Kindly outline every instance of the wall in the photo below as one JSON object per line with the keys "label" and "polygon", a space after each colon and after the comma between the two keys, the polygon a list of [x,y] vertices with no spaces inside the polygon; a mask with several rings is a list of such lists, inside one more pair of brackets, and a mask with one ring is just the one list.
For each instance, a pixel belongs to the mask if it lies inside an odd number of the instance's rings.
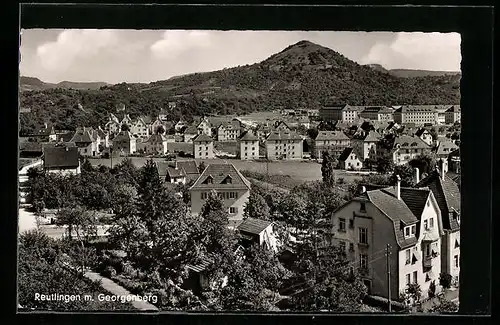
{"label": "wall", "polygon": [[213,159],[214,157],[214,146],[213,142],[195,142],[194,145],[194,157],[198,159]]}
{"label": "wall", "polygon": [[[249,199],[250,191],[248,190],[232,190],[228,188],[227,190],[221,190],[221,192],[229,192],[231,191],[238,192],[238,199],[224,199],[224,204],[228,210],[228,213],[230,207],[237,207],[237,213],[228,215],[230,219],[242,219],[244,206],[245,206]],[[204,190],[198,189],[190,189],[191,197],[191,212],[194,214],[199,214],[203,205],[205,202],[205,200],[201,198],[201,193],[211,191],[208,189]]]}
{"label": "wall", "polygon": [[[259,141],[257,140],[255,141],[240,141],[239,145],[237,147],[238,152],[237,153],[238,157],[242,160],[258,159],[259,157]],[[247,148],[245,151],[245,147]]]}

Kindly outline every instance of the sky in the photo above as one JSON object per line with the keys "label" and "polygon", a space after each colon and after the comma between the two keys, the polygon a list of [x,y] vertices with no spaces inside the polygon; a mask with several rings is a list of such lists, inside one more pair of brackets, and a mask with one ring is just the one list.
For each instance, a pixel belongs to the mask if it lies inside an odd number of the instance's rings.
{"label": "sky", "polygon": [[88,82],[99,81],[111,83],[130,82],[151,82],[189,73],[211,71],[260,62],[290,45],[302,40],[307,40],[332,49],[361,64],[377,63],[388,69],[412,69],[450,71],[460,71],[460,33],[337,32],[333,31],[221,31],[199,30],[98,30],[23,29],[21,33],[20,50],[21,54],[20,73],[24,76],[36,77],[46,82],[56,83],[62,81]]}

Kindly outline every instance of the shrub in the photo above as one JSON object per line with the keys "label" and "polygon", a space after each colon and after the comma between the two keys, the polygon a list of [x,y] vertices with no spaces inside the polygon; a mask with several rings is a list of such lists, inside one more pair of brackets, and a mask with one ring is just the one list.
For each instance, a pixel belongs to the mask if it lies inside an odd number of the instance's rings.
{"label": "shrub", "polygon": [[432,281],[429,286],[429,289],[428,294],[429,298],[431,298],[435,297],[436,287],[435,283],[436,282]]}
{"label": "shrub", "polygon": [[101,273],[102,276],[109,278],[111,278],[115,277],[117,272],[116,271],[112,266],[107,266]]}
{"label": "shrub", "polygon": [[337,184],[344,184],[345,181],[344,178],[340,177],[342,178],[338,178],[337,180]]}
{"label": "shrub", "polygon": [[439,282],[442,287],[447,289],[451,287],[452,280],[452,276],[450,274],[446,273],[441,273],[439,278]]}

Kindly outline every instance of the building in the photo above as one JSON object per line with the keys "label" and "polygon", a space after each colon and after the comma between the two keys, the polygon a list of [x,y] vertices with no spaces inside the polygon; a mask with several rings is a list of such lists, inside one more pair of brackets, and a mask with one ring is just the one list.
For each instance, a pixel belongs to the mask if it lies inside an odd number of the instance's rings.
{"label": "building", "polygon": [[75,133],[73,137],[70,142],[74,143],[78,149],[79,154],[83,156],[89,156],[94,157],[99,155],[98,141],[96,141],[90,131],[86,128],[79,128]]}
{"label": "building", "polygon": [[283,159],[303,159],[303,138],[295,132],[291,131],[273,131],[267,138],[265,142],[266,152],[266,158],[270,160]]}
{"label": "building", "polygon": [[239,121],[237,120],[233,120],[229,122],[224,122],[219,125],[217,129],[217,141],[221,142],[228,141],[237,141],[238,138],[241,134],[241,125]]}
{"label": "building", "polygon": [[413,159],[421,155],[431,152],[431,147],[421,139],[419,137],[403,135],[398,137],[394,140],[392,148],[390,152],[394,162],[397,165],[402,165],[407,163]]}
{"label": "building", "polygon": [[259,158],[259,138],[251,131],[246,131],[238,138],[237,153],[237,158],[242,160],[257,159]]}
{"label": "building", "polygon": [[448,107],[441,105],[437,105],[436,107],[435,105],[436,115],[436,124],[440,125],[446,123],[446,112],[448,108]]}
{"label": "building", "polygon": [[427,144],[430,146],[433,144],[433,138],[431,134],[427,129],[423,128],[419,128],[414,134],[415,136],[420,138],[421,139]]}
{"label": "building", "polygon": [[458,150],[459,148],[457,145],[450,140],[440,141],[436,150],[436,159],[437,159],[439,163],[441,163],[445,173],[448,172],[449,166],[448,167],[449,156],[452,152]]}
{"label": "building", "polygon": [[212,137],[212,127],[208,119],[204,118],[198,123],[197,128],[199,134],[204,134],[210,137]]}
{"label": "building", "polygon": [[198,130],[196,126],[188,126],[184,131],[184,142],[190,143],[194,141],[192,140],[199,134]]}
{"label": "building", "polygon": [[105,148],[109,148],[110,145],[109,140],[109,134],[106,132],[99,126],[97,130],[96,131],[98,138],[98,144],[99,152],[102,152]]}
{"label": "building", "polygon": [[393,111],[391,108],[383,106],[373,106],[369,107],[365,107],[362,111],[359,112],[359,117],[361,118],[368,119],[372,121],[384,121],[388,122],[394,120]]}
{"label": "building", "polygon": [[43,168],[45,172],[55,173],[70,174],[78,174],[81,172],[79,156],[79,151],[77,147],[59,146],[43,146],[43,154],[42,158],[43,162]]}
{"label": "building", "polygon": [[174,126],[176,134],[181,134],[182,130],[188,126],[187,122],[181,118]]}
{"label": "building", "polygon": [[426,187],[431,190],[438,203],[442,218],[444,234],[441,241],[441,258],[442,272],[450,274],[455,282],[458,283],[460,271],[460,215],[461,209],[460,190],[457,183],[443,172],[436,169],[426,177],[417,183],[416,187]]}
{"label": "building", "polygon": [[143,149],[146,154],[159,154],[163,155],[167,153],[167,144],[168,142],[172,142],[173,139],[169,138],[162,134],[153,134],[144,142],[142,144]]}
{"label": "building", "polygon": [[338,160],[339,160],[339,167],[340,169],[349,170],[359,170],[363,168],[363,160],[361,156],[362,154],[353,148],[351,147],[346,147],[340,156]]}
{"label": "building", "polygon": [[49,142],[56,141],[57,139],[57,135],[56,133],[53,125],[48,123],[44,123],[42,126],[35,128],[34,132],[33,133],[28,135],[30,137],[39,142]]}
{"label": "building", "polygon": [[246,218],[236,227],[242,239],[243,246],[248,246],[256,243],[261,246],[269,250],[276,252],[278,251],[278,242],[275,234],[273,228],[274,225],[273,222],[254,218]]}
{"label": "building", "polygon": [[448,124],[453,124],[457,122],[458,122],[460,123],[461,119],[461,111],[460,106],[456,105],[454,105],[447,109],[445,113],[445,123]]}
{"label": "building", "polygon": [[460,174],[461,169],[460,166],[460,149],[456,149],[449,154],[448,159],[448,170],[453,172],[457,174]]}
{"label": "building", "polygon": [[180,161],[175,161],[175,162],[174,166],[179,169],[181,169],[181,168],[185,171],[187,179],[187,181],[195,181],[200,175],[200,174],[196,161],[192,160],[182,160]]}
{"label": "building", "polygon": [[158,172],[160,179],[168,183],[177,184],[186,184],[187,179],[187,175],[184,169],[175,164],[168,162],[156,162]]}
{"label": "building", "polygon": [[137,149],[136,145],[137,143],[136,138],[132,136],[132,134],[128,131],[121,131],[113,140],[113,150],[120,153],[120,155],[128,155],[133,154],[135,153]]}
{"label": "building", "polygon": [[212,159],[215,157],[214,150],[214,142],[212,138],[207,135],[203,134],[199,134],[192,140],[193,144],[194,156],[197,159]]}
{"label": "building", "polygon": [[370,157],[375,157],[377,154],[377,143],[381,140],[381,136],[378,132],[374,131],[369,131],[363,135],[358,136],[351,139],[351,145],[359,155],[359,159],[362,161]]}
{"label": "building", "polygon": [[119,121],[119,120],[114,114],[110,113],[110,115],[108,121],[105,125],[105,129],[109,132],[115,134],[119,133],[121,130],[121,124]]}
{"label": "building", "polygon": [[249,199],[251,185],[249,181],[235,168],[233,164],[210,164],[205,169],[190,189],[191,197],[191,212],[194,214],[199,214],[206,199],[211,191],[215,191],[223,199],[225,207],[228,209],[229,219],[243,219],[243,210]]}
{"label": "building", "polygon": [[339,106],[327,106],[320,108],[319,112],[319,116],[321,120],[328,121],[334,121],[353,122],[358,119],[359,115],[359,108],[353,107],[347,104]]}
{"label": "building", "polygon": [[436,124],[437,117],[436,116],[437,112],[434,106],[424,105],[416,105],[414,106],[403,106],[399,108],[394,111],[394,121],[399,124],[414,123],[417,125],[432,124]]}
{"label": "building", "polygon": [[[414,283],[419,284],[422,291],[422,298],[427,298],[431,282],[436,285],[436,293],[440,291],[439,280],[439,275],[441,271],[441,237],[443,233],[440,209],[432,191],[427,188],[420,189],[412,188],[402,188],[399,180],[395,186],[386,188],[367,191],[337,209],[332,215],[332,243],[345,248],[348,258],[352,260],[368,289],[368,293],[372,295],[387,298],[389,289],[392,298],[396,300],[405,290],[409,284]],[[387,260],[384,253],[389,250],[390,266],[390,288],[388,283]]]}
{"label": "building", "polygon": [[273,126],[273,129],[277,131],[291,131],[291,129],[287,123],[283,121],[279,120],[280,121],[276,121]]}
{"label": "building", "polygon": [[150,135],[150,129],[149,125],[145,122],[143,118],[139,118],[135,120],[130,122],[130,130],[131,134],[139,138],[147,139]]}
{"label": "building", "polygon": [[337,158],[338,158],[345,148],[349,147],[351,145],[351,141],[347,135],[342,131],[319,131],[313,143],[313,148],[312,152],[314,157],[321,159],[323,151],[328,151],[332,155]]}

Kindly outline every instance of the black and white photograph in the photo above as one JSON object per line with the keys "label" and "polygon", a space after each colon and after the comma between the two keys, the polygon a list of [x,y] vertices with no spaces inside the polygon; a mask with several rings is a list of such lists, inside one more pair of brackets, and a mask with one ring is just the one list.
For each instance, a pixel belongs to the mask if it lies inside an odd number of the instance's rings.
{"label": "black and white photograph", "polygon": [[18,312],[58,311],[259,312],[451,314],[459,311],[461,195],[461,34],[454,32],[403,32],[171,29],[20,29],[19,116]]}

